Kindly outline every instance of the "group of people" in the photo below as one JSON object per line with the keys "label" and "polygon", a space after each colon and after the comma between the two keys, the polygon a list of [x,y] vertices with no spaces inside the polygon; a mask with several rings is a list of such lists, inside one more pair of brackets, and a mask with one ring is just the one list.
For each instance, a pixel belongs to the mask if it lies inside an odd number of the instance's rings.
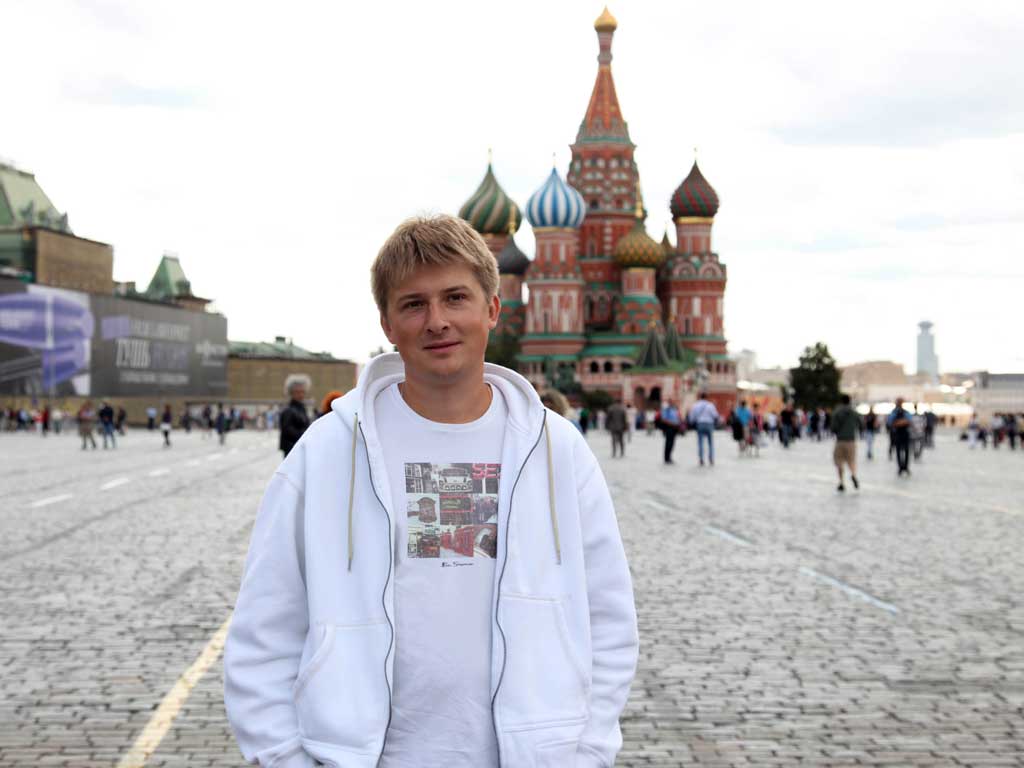
{"label": "group of people", "polygon": [[979,418],[977,414],[973,414],[966,430],[961,439],[966,439],[973,450],[980,441],[983,448],[987,448],[990,438],[993,448],[997,449],[1004,443],[1008,444],[1011,450],[1016,450],[1019,438],[1024,449],[1024,413],[1016,414],[1012,412],[1002,413],[996,412],[987,424]]}

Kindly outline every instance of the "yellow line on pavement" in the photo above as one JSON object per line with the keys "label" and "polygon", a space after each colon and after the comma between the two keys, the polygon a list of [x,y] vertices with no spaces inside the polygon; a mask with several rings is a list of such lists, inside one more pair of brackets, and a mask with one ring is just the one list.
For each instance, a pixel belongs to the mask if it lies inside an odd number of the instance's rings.
{"label": "yellow line on pavement", "polygon": [[128,753],[124,755],[118,763],[116,768],[142,768],[164,738],[189,696],[192,690],[208,669],[221,656],[231,617],[230,613],[229,616],[214,634],[193,663],[181,676],[162,701]]}

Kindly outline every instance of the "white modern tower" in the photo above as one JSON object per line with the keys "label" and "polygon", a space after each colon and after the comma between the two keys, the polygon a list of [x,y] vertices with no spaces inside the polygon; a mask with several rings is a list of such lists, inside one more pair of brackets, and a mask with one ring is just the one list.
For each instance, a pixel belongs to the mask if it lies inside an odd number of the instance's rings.
{"label": "white modern tower", "polygon": [[920,330],[917,339],[917,375],[927,375],[932,381],[937,381],[939,373],[938,357],[935,352],[935,339],[931,331],[933,324],[928,321],[923,321],[918,324]]}

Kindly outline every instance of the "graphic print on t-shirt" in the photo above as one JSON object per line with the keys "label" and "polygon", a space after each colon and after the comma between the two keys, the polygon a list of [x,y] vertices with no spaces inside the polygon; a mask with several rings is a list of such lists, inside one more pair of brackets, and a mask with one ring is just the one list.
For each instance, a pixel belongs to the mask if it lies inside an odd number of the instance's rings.
{"label": "graphic print on t-shirt", "polygon": [[408,529],[407,556],[411,558],[441,558],[446,559],[495,558],[497,549],[497,518],[500,463],[421,463],[405,463],[407,525]]}

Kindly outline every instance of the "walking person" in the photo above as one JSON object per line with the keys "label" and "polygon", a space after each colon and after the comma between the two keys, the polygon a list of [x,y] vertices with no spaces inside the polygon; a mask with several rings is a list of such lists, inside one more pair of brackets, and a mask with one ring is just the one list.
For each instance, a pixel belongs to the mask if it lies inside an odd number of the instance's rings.
{"label": "walking person", "polygon": [[838,491],[845,492],[844,477],[844,465],[849,468],[850,477],[855,489],[859,489],[859,482],[857,478],[856,458],[856,439],[860,426],[860,419],[857,413],[851,405],[850,395],[843,393],[840,398],[841,405],[830,415],[830,427],[836,438],[836,442],[833,453],[833,457],[839,478]]}
{"label": "walking person", "polygon": [[967,428],[968,440],[968,445],[971,450],[975,449],[978,441],[981,428],[976,412],[971,415]]}
{"label": "walking person", "polygon": [[121,436],[125,436],[125,431],[124,426],[127,418],[127,414],[126,410],[123,406],[119,406],[116,413],[115,426],[116,430]]}
{"label": "walking person", "polygon": [[791,403],[786,402],[780,412],[779,417],[780,430],[779,433],[780,441],[783,447],[788,449],[794,435],[794,425],[796,422],[796,417]]}
{"label": "walking person", "polygon": [[279,448],[286,457],[310,425],[310,419],[304,401],[311,382],[309,376],[302,374],[290,374],[285,381],[285,393],[289,400],[288,404],[280,413],[280,433]]}
{"label": "walking person", "polygon": [[164,405],[164,409],[160,421],[160,429],[162,433],[164,441],[164,447],[171,447],[170,436],[173,424],[173,419],[171,406],[169,403]]}
{"label": "walking person", "polygon": [[866,456],[868,460],[873,460],[873,446],[875,437],[878,430],[878,419],[877,414],[873,411],[873,406],[869,406],[869,410],[864,419],[863,426],[864,437],[866,448]]}
{"label": "walking person", "polygon": [[155,406],[150,405],[146,407],[147,427],[148,431],[153,431],[156,427],[157,410]]}
{"label": "walking person", "polygon": [[738,449],[738,455],[742,456],[747,449],[749,424],[751,419],[751,412],[747,406],[746,400],[741,400],[739,406],[734,409],[731,415],[731,425],[734,439],[737,443]]}
{"label": "walking person", "polygon": [[227,413],[225,411],[222,403],[218,403],[215,419],[215,429],[218,436],[218,442],[221,446],[225,445],[226,436],[231,427]]}
{"label": "walking person", "polygon": [[92,449],[96,450],[97,444],[93,432],[95,427],[96,417],[96,413],[90,400],[86,400],[77,412],[78,431],[82,439],[82,450],[86,450],[87,446],[87,440],[91,445]]}
{"label": "walking person", "polygon": [[663,454],[664,464],[670,465],[674,464],[672,457],[675,441],[681,425],[681,416],[675,401],[671,398],[666,401],[659,415],[659,424],[664,436],[664,449]]}
{"label": "walking person", "polygon": [[41,432],[44,438],[48,436],[51,425],[51,412],[49,404],[47,402],[42,409],[40,418]]}
{"label": "walking person", "polygon": [[898,476],[905,474],[910,477],[909,460],[912,422],[910,412],[903,408],[903,398],[897,397],[895,407],[887,418],[887,424],[891,430],[890,434],[896,455],[898,467]]}
{"label": "walking person", "polygon": [[633,434],[637,426],[636,420],[637,418],[638,412],[635,406],[631,402],[625,406],[627,423],[626,438],[627,442],[631,442]]}
{"label": "walking person", "polygon": [[115,415],[112,406],[104,400],[98,414],[102,433],[104,450],[108,448],[108,438],[112,448],[116,449],[115,426]]}
{"label": "walking person", "polygon": [[[630,574],[612,503],[599,464],[576,427],[543,406],[532,385],[516,372],[483,362],[489,331],[499,320],[497,264],[482,237],[460,218],[442,216],[407,221],[385,242],[370,271],[383,331],[399,352],[377,355],[363,368],[356,388],[334,403],[331,414],[314,422],[276,470],[261,504],[224,652],[225,708],[245,759],[276,768],[310,768],[318,763],[336,766],[497,768],[613,766],[622,743],[619,723],[638,659],[638,636]],[[440,504],[439,498],[470,501],[468,514]],[[482,523],[459,522],[478,512]]]}
{"label": "walking person", "polygon": [[714,446],[713,441],[714,431],[721,418],[714,404],[709,400],[705,391],[700,391],[698,401],[692,406],[688,416],[689,422],[694,425],[697,432],[698,454],[700,466],[704,466],[705,462],[704,455],[704,444],[707,443],[708,462],[712,467],[714,463]]}
{"label": "walking person", "polygon": [[624,457],[624,447],[625,449],[624,437],[627,430],[629,421],[626,409],[619,400],[615,400],[607,410],[605,420],[606,427],[611,434],[612,440],[612,458],[615,458],[617,448],[619,457]]}

